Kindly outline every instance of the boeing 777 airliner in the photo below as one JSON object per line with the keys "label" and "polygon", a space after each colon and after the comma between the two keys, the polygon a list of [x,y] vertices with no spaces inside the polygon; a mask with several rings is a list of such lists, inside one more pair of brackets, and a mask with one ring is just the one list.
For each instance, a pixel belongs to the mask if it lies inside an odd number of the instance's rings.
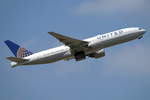
{"label": "boeing 777 airliner", "polygon": [[42,51],[37,53],[33,53],[30,51],[24,48],[23,48],[9,40],[6,40],[5,42],[6,44],[15,56],[16,57],[7,57],[8,60],[12,61],[11,64],[12,68],[13,67],[21,65],[28,65],[43,64],[55,62],[61,60],[66,60],[73,59],[73,57],[76,61],[80,61],[86,58],[87,56],[93,58],[100,58],[105,56],[105,53],[104,48],[105,48],[116,45],[122,43],[132,40],[137,39],[141,39],[146,31],[147,30],[137,27],[133,27],[131,28],[127,28],[121,29],[111,32],[97,35],[97,36],[82,40],[77,39],[59,34],[54,32],[48,32],[49,34],[53,36],[57,39],[64,44],[64,45],[54,48]]}

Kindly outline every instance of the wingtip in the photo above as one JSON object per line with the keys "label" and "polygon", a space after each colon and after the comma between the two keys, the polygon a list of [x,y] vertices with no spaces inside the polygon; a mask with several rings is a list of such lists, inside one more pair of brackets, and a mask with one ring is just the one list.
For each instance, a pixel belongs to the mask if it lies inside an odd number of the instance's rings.
{"label": "wingtip", "polygon": [[57,35],[61,35],[55,32],[48,32],[48,33],[56,38]]}
{"label": "wingtip", "polygon": [[56,32],[47,32],[50,34],[51,34]]}

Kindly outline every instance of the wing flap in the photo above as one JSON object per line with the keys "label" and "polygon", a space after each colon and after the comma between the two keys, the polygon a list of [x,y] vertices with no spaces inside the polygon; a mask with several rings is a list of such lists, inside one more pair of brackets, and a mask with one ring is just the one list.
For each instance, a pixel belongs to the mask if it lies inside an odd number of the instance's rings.
{"label": "wing flap", "polygon": [[28,59],[19,58],[15,57],[6,57],[6,59],[7,59],[14,62],[21,62],[28,61]]}

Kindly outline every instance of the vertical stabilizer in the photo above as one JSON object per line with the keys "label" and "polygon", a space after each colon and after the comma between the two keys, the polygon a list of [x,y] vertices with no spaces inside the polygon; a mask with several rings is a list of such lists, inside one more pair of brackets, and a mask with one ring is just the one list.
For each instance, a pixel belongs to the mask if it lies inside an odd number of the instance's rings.
{"label": "vertical stabilizer", "polygon": [[6,40],[5,42],[6,44],[15,56],[19,58],[21,58],[34,54],[28,50],[26,50],[26,49],[21,47],[17,44],[9,40]]}

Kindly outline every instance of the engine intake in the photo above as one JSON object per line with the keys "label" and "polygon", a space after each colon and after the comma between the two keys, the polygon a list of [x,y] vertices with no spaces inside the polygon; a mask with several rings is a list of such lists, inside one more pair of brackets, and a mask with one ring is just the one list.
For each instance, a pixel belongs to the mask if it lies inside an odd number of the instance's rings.
{"label": "engine intake", "polygon": [[80,61],[86,58],[85,53],[84,51],[79,51],[81,52],[76,52],[74,55],[74,56],[76,60],[76,61]]}

